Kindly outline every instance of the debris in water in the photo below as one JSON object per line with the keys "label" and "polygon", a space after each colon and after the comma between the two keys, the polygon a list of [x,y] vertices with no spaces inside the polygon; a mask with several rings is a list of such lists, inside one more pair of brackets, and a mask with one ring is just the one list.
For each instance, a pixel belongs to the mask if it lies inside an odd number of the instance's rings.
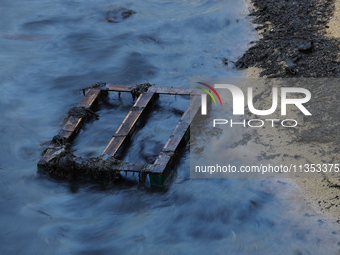
{"label": "debris in water", "polygon": [[[163,186],[172,169],[171,166],[176,162],[179,151],[186,145],[189,140],[189,128],[192,120],[191,116],[198,114],[201,104],[200,96],[201,92],[190,89],[180,88],[151,88],[151,83],[146,83],[133,86],[109,84],[96,83],[89,90],[77,106],[72,108],[69,112],[69,117],[67,121],[61,129],[58,135],[54,137],[46,151],[38,163],[38,169],[40,173],[44,172],[50,174],[51,176],[71,180],[88,180],[106,184],[114,182],[120,175],[120,171],[127,172],[138,173],[140,185],[145,183],[147,175],[149,175],[151,186]],[[160,94],[179,95],[192,95],[193,97],[189,106],[182,116],[174,130],[164,146],[156,144],[154,153],[142,153],[149,164],[142,164],[126,162],[121,161],[115,158],[119,154],[119,150],[131,139],[136,129],[138,120],[142,118],[149,109],[150,111]],[[85,159],[74,155],[70,149],[70,143],[79,132],[83,122],[92,116],[97,114],[91,110],[92,106],[97,103],[101,96],[106,95],[107,91],[125,92],[129,92],[135,97],[139,97],[122,123],[100,156]]]}
{"label": "debris in water", "polygon": [[132,10],[121,7],[117,9],[109,11],[106,14],[106,19],[108,22],[115,23],[119,23],[133,15],[137,13],[136,12]]}

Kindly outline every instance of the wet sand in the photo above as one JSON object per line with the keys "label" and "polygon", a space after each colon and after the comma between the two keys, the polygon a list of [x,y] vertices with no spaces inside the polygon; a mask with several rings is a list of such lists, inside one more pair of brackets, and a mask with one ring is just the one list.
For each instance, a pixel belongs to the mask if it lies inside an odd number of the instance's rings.
{"label": "wet sand", "polygon": [[[254,141],[250,141],[246,146],[254,147],[260,154],[268,156],[273,155],[279,155],[276,157],[277,163],[297,164],[312,163],[320,163],[324,162],[331,163],[340,163],[340,156],[334,149],[338,144],[334,142],[321,142],[313,141],[306,143],[295,141],[291,132],[285,130],[269,129],[258,129],[256,134],[261,140],[260,144]],[[294,178],[290,179],[290,182],[294,181],[298,186],[306,204],[311,206],[317,212],[323,214],[324,218],[332,219],[336,221],[340,224],[340,183],[339,174],[326,176],[328,175],[321,174],[318,178]],[[340,0],[335,0],[335,7],[333,15],[325,28],[327,37],[332,38],[340,38]],[[247,77],[254,78],[258,78],[263,70],[255,66],[245,69]],[[312,126],[307,125],[298,128],[306,130]],[[272,139],[276,137],[280,137],[279,141],[275,143]],[[325,108],[329,111],[333,109],[331,104]],[[249,7],[254,8],[250,2]],[[325,101],[326,105],[328,100]],[[295,114],[291,112],[290,114]],[[299,118],[299,116],[294,117]]]}
{"label": "wet sand", "polygon": [[[339,178],[326,178],[322,179],[296,179],[295,181],[304,192],[306,198],[306,202],[312,204],[314,208],[331,217],[335,219],[340,225],[340,204],[339,200],[340,194],[340,186],[338,187],[336,186],[340,184]],[[340,38],[340,1],[336,0],[334,4],[335,7],[334,12],[332,17],[328,23],[329,28],[326,28],[326,36],[337,38]],[[339,155],[336,155],[337,162],[339,162]],[[330,150],[332,149],[328,148]]]}

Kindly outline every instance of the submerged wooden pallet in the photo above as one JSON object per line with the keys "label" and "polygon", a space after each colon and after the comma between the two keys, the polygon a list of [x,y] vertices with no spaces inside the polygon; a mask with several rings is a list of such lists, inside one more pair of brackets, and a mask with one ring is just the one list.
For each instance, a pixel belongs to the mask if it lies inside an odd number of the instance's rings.
{"label": "submerged wooden pallet", "polygon": [[[193,119],[199,111],[201,104],[200,91],[180,88],[150,87],[141,93],[125,118],[100,156],[109,157],[116,157],[118,152],[122,147],[124,143],[131,139],[136,129],[136,124],[146,110],[150,109],[159,96],[159,94],[178,95],[191,95],[190,104],[184,113],[153,164],[139,164],[119,161],[116,168],[111,171],[118,172],[122,171],[129,172],[139,172],[139,183],[144,183],[146,179],[147,175],[149,175],[151,186],[163,186],[171,171],[176,158],[176,153],[187,144],[190,138],[190,125]],[[105,91],[130,92],[138,86],[133,86],[110,84],[106,84],[103,88],[95,87],[89,88],[86,94],[78,105],[78,107],[82,107],[90,110],[96,102]],[[58,134],[60,137],[64,138],[70,143],[78,133],[85,119],[76,117],[70,116]],[[52,141],[45,153],[38,163],[38,169],[43,170],[46,164],[53,161],[55,157],[66,149],[56,142]]]}

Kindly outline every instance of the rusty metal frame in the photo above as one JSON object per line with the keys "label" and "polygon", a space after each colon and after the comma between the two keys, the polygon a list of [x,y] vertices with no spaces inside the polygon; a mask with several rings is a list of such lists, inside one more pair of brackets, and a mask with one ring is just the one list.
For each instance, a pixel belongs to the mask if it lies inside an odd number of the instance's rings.
{"label": "rusty metal frame", "polygon": [[[147,109],[151,109],[160,94],[175,95],[191,95],[190,104],[184,113],[153,164],[141,164],[125,162],[120,161],[119,167],[111,171],[118,172],[122,171],[129,172],[138,172],[140,184],[145,182],[146,176],[149,175],[151,186],[163,186],[172,170],[173,163],[176,161],[176,153],[187,144],[190,138],[190,125],[194,117],[199,111],[201,104],[200,95],[202,91],[183,88],[151,87],[145,92],[142,92],[123,121],[100,156],[111,157],[115,157],[123,144],[131,138],[136,129],[136,123]],[[90,110],[99,99],[101,95],[104,91],[127,92],[131,92],[137,86],[120,85],[114,84],[106,84],[103,88],[93,87],[89,89],[78,105],[80,107]],[[70,142],[74,139],[79,132],[81,127],[85,119],[72,116],[70,116],[67,121],[61,129],[58,135]],[[52,141],[45,153],[38,163],[38,169],[43,170],[45,165],[52,160],[66,148],[56,142]]]}

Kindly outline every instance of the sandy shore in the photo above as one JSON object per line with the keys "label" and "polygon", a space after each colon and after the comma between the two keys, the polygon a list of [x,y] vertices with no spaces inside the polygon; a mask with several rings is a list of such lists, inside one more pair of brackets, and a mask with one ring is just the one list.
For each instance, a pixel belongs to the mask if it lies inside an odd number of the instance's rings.
{"label": "sandy shore", "polygon": [[[313,207],[325,214],[330,216],[336,220],[340,225],[340,207],[339,202],[340,192],[340,188],[336,187],[332,187],[340,184],[339,178],[326,178],[322,179],[297,179],[295,180],[301,189],[304,191],[307,201],[313,205]],[[329,37],[340,38],[340,0],[336,0],[334,5],[335,7],[333,15],[328,24],[329,28],[326,28],[327,36]],[[340,158],[337,154],[336,159]]]}
{"label": "sandy shore", "polygon": [[334,6],[335,7],[334,11],[333,16],[330,20],[328,24],[329,28],[326,28],[327,35],[331,37],[340,38],[340,1],[338,0],[336,0]]}
{"label": "sandy shore", "polygon": [[[334,143],[318,143],[316,142],[304,143],[293,141],[291,132],[275,129],[258,129],[255,135],[261,140],[261,144],[251,140],[246,146],[254,147],[262,155],[280,155],[276,157],[277,163],[282,163],[289,162],[289,164],[320,163],[322,162],[335,163],[340,163],[340,156],[333,153],[335,145]],[[312,206],[316,212],[323,214],[325,218],[333,219],[340,224],[340,180],[339,176],[330,176],[322,175],[321,178],[295,178],[289,179],[297,184],[307,205]],[[336,0],[334,14],[327,25],[329,28],[326,27],[327,37],[340,38],[340,0]],[[262,69],[255,67],[250,67],[245,70],[247,77],[254,78],[258,78]],[[275,143],[272,139],[276,137],[280,137],[279,141]],[[303,130],[311,127],[301,127]],[[249,6],[252,8],[254,7],[248,2]],[[292,111],[290,114],[295,115]],[[279,118],[279,116],[271,116]],[[294,117],[299,118],[299,116]]]}

